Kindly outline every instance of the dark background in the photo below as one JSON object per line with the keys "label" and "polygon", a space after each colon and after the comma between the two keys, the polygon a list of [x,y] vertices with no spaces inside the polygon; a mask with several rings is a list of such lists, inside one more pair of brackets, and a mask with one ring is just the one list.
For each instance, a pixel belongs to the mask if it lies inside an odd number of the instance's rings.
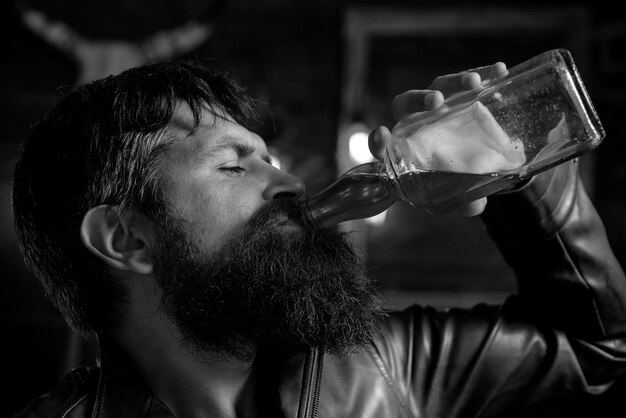
{"label": "dark background", "polygon": [[[260,2],[237,0],[215,1],[186,0],[80,1],[44,0],[28,2],[3,2],[0,8],[0,25],[3,36],[0,71],[0,293],[1,342],[0,369],[4,391],[0,398],[0,416],[12,415],[30,399],[50,389],[69,368],[94,363],[94,343],[77,338],[45,298],[37,282],[24,267],[12,227],[10,196],[12,170],[20,140],[28,133],[29,127],[75,83],[80,72],[76,62],[35,35],[21,23],[19,9],[27,7],[43,11],[51,18],[61,20],[89,39],[138,42],[156,32],[177,28],[190,20],[209,22],[215,28],[212,36],[184,56],[215,59],[213,64],[236,71],[252,95],[266,102],[273,117],[261,129],[287,170],[303,177],[310,194],[320,190],[348,166],[341,136],[355,122],[363,122],[367,128],[394,124],[388,107],[392,97],[405,89],[426,87],[434,76],[503,60],[511,66],[550,48],[570,47],[608,135],[599,148],[583,158],[584,180],[605,222],[614,249],[623,266],[626,258],[626,146],[622,138],[622,123],[626,102],[626,16],[603,3],[525,2],[524,8],[511,1],[453,1],[433,3],[422,1],[311,1],[267,0]],[[358,221],[347,226],[387,295],[389,306],[403,306],[411,300],[441,307],[466,306],[482,300],[497,302],[516,289],[512,275],[484,235],[479,219],[432,218],[400,202],[390,209],[384,225],[375,228]],[[604,409],[619,407],[623,384],[603,400]],[[395,23],[407,19],[411,29],[407,31]],[[359,55],[361,41],[366,42],[367,55]],[[502,17],[513,16],[510,26]]]}

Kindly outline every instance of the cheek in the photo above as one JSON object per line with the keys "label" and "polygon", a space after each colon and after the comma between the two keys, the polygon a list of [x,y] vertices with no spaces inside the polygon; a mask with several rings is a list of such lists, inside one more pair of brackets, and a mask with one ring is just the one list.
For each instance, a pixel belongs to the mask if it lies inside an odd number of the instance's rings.
{"label": "cheek", "polygon": [[192,235],[200,247],[211,250],[216,250],[233,237],[242,232],[243,228],[250,218],[260,207],[262,203],[260,199],[254,199],[250,195],[236,190],[225,193],[215,193],[205,199],[194,199],[192,206],[195,206],[194,214],[191,218]]}

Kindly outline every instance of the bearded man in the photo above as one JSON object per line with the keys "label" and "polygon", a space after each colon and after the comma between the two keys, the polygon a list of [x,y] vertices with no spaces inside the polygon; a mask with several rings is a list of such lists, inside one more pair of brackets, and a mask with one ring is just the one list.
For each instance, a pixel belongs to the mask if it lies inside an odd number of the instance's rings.
{"label": "bearded man", "polygon": [[[15,171],[14,208],[17,231],[27,261],[72,328],[85,335],[96,334],[100,346],[99,367],[73,370],[52,393],[32,401],[18,416],[111,417],[342,417],[459,417],[492,416],[529,409],[569,395],[604,392],[626,369],[626,280],[609,247],[600,220],[581,185],[575,161],[542,174],[513,190],[467,206],[465,214],[480,215],[520,280],[520,292],[501,306],[480,305],[473,309],[441,311],[415,306],[400,312],[384,312],[375,286],[366,276],[364,266],[341,233],[311,226],[302,213],[303,181],[272,166],[264,141],[250,129],[255,104],[230,76],[191,62],[181,61],[140,67],[87,85],[68,95],[37,125],[25,143]],[[480,86],[481,79],[502,74],[506,68],[501,64],[437,78],[429,89],[408,91],[392,103],[397,116],[438,107],[446,94]],[[372,134],[374,154],[385,144],[385,129]]]}

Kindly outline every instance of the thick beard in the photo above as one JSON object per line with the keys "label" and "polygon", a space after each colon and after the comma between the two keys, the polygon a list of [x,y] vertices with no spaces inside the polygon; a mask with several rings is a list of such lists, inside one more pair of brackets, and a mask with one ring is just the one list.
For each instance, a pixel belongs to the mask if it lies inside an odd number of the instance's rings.
{"label": "thick beard", "polygon": [[[158,280],[163,292],[162,307],[180,331],[186,344],[200,354],[210,354],[248,360],[258,346],[263,345],[290,351],[299,351],[322,345],[326,351],[339,355],[358,349],[370,341],[383,314],[379,295],[372,281],[366,277],[363,263],[356,255],[342,233],[305,226],[296,205],[288,200],[278,200],[263,208],[250,221],[241,235],[208,259],[188,240],[183,221],[166,222],[160,241],[166,243],[157,258]],[[282,229],[276,226],[286,215],[298,224],[297,228]]]}

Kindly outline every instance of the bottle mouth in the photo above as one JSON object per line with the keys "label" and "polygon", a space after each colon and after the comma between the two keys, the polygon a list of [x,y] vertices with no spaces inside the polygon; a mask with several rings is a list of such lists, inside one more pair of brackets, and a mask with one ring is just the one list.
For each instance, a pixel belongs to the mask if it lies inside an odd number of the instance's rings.
{"label": "bottle mouth", "polygon": [[311,208],[309,199],[305,197],[306,198],[301,199],[298,205],[300,209],[301,216],[300,217],[301,222],[304,227],[311,227],[321,229],[324,227],[320,219],[322,217],[318,214],[314,214],[315,212]]}

